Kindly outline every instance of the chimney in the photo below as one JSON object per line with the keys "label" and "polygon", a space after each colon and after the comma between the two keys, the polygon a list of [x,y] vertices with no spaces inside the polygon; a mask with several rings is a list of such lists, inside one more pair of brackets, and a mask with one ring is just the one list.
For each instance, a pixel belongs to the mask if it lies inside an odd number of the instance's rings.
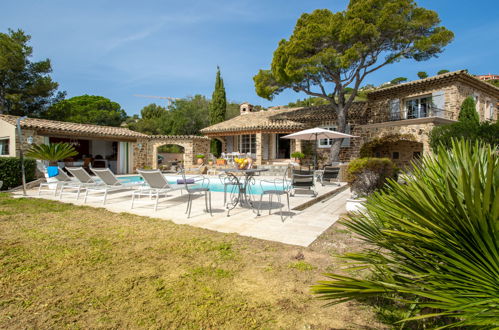
{"label": "chimney", "polygon": [[240,115],[243,115],[248,113],[253,112],[253,105],[252,105],[247,102],[245,102],[240,105]]}

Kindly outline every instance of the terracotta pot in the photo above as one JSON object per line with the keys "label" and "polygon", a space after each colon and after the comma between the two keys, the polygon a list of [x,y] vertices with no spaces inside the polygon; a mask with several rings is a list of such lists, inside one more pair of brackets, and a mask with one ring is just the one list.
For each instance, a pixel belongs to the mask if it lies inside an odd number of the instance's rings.
{"label": "terracotta pot", "polygon": [[213,160],[209,160],[208,164],[211,166],[213,166],[214,163]]}
{"label": "terracotta pot", "polygon": [[197,163],[198,165],[202,165],[204,163],[204,159],[202,158],[197,158]]}
{"label": "terracotta pot", "polygon": [[226,165],[227,163],[226,159],[217,159],[216,162],[217,165]]}

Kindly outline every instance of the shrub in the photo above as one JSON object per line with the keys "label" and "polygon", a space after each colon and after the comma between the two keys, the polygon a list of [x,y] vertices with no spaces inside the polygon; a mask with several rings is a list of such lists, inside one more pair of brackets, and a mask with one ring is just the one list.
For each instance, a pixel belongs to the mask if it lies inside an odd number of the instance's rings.
{"label": "shrub", "polygon": [[196,158],[200,159],[204,159],[205,157],[205,155],[203,154],[198,154],[197,153]]}
{"label": "shrub", "polygon": [[[362,268],[368,271],[370,277],[364,278],[334,274],[326,274],[331,280],[321,282],[313,288],[314,292],[333,304],[350,300],[387,299],[395,301],[399,307],[409,311],[404,317],[405,322],[438,322],[448,327],[494,328],[499,326],[497,310],[499,303],[499,245],[499,154],[489,145],[454,140],[451,149],[439,148],[434,154],[424,156],[421,165],[413,168],[413,177],[404,185],[391,180],[386,188],[376,192],[368,198],[365,213],[353,215],[343,223],[370,246],[360,253],[343,255],[346,259],[353,261],[357,269]],[[420,324],[419,328],[426,328],[427,324]]]}
{"label": "shrub", "polygon": [[[12,157],[0,157],[0,181],[4,181],[1,190],[6,190],[20,186],[22,184],[21,163],[20,158]],[[35,179],[36,160],[32,159],[25,159],[24,161],[26,180],[27,183]]]}
{"label": "shrub", "polygon": [[305,156],[305,154],[301,152],[297,151],[295,153],[294,151],[291,155],[292,158],[299,159],[303,159]]}
{"label": "shrub", "polygon": [[462,102],[458,118],[458,120],[462,122],[466,121],[470,121],[477,124],[479,123],[479,116],[477,111],[476,110],[476,105],[474,100],[473,97],[469,96]]}
{"label": "shrub", "polygon": [[351,185],[351,189],[354,194],[358,196],[366,196],[383,187],[389,178],[394,178],[397,172],[395,165],[389,158],[360,158],[352,161],[348,165],[346,178],[347,182]]}
{"label": "shrub", "polygon": [[464,139],[469,141],[472,143],[478,142],[482,143],[486,143],[494,147],[499,147],[499,122],[489,122],[475,123],[472,121],[460,121],[449,125],[435,127],[430,131],[429,138],[429,142],[432,150],[436,150],[441,145],[447,148],[451,148],[453,139]]}

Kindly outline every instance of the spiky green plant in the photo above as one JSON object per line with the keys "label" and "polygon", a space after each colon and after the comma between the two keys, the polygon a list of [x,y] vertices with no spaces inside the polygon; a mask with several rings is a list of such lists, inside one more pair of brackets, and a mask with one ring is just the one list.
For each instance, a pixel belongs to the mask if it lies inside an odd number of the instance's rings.
{"label": "spiky green plant", "polygon": [[332,280],[319,282],[312,291],[333,304],[355,299],[374,298],[393,298],[413,312],[402,321],[415,320],[419,322],[438,319],[445,324],[441,327],[473,326],[484,328],[499,328],[499,154],[488,145],[453,140],[451,151],[441,147],[434,155],[425,156],[420,165],[414,168],[414,177],[404,185],[391,181],[384,190],[374,193],[368,200],[365,213],[352,216],[343,223],[368,243],[369,248],[360,253],[344,255],[346,259],[368,271],[370,275],[366,278],[358,278],[336,274],[325,274]]}
{"label": "spiky green plant", "polygon": [[44,144],[34,145],[26,152],[26,156],[29,157],[41,160],[45,160],[52,163],[67,158],[77,155],[78,153],[73,146],[67,143],[54,143],[50,144]]}

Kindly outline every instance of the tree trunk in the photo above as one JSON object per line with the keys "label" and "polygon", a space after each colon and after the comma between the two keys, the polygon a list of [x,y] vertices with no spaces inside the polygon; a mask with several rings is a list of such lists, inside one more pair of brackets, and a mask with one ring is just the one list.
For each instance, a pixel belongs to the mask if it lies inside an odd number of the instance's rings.
{"label": "tree trunk", "polygon": [[[346,127],[346,109],[344,108],[344,104],[338,104],[337,115],[337,131],[343,133],[345,133]],[[329,161],[330,163],[335,162],[339,162],[340,160],[339,156],[340,152],[341,145],[343,141],[343,139],[334,139],[330,149],[330,157]]]}

